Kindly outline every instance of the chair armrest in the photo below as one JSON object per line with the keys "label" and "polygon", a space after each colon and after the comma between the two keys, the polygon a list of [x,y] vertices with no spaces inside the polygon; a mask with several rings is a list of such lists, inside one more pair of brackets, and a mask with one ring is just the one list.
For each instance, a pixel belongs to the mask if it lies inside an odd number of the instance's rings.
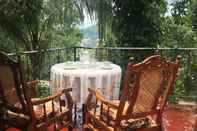
{"label": "chair armrest", "polygon": [[35,81],[30,81],[26,82],[26,85],[29,87],[36,87],[36,85],[37,85],[39,81],[37,80],[33,80]]}
{"label": "chair armrest", "polygon": [[103,103],[109,107],[112,108],[118,109],[119,107],[119,105],[114,104],[116,103],[111,102],[105,98],[99,90],[95,89],[93,89],[89,88],[89,90],[88,88],[89,92],[95,96],[97,100],[101,101]]}
{"label": "chair armrest", "polygon": [[72,88],[67,88],[69,89],[64,89],[54,94],[47,97],[41,98],[32,98],[31,101],[32,105],[38,105],[43,104],[52,100],[57,99],[55,98],[62,96],[60,95],[65,94],[66,97],[68,102],[68,107],[71,107],[73,103],[72,97],[70,96],[69,92],[72,91]]}
{"label": "chair armrest", "polygon": [[30,119],[27,115],[20,113],[13,112],[9,110],[6,110],[6,115],[8,118],[9,119],[17,119],[26,120],[30,120]]}
{"label": "chair armrest", "polygon": [[31,101],[32,105],[38,105],[43,104],[50,101],[55,99],[56,98],[61,96],[62,94],[62,92],[59,92],[55,94],[47,97],[41,98],[32,98]]}

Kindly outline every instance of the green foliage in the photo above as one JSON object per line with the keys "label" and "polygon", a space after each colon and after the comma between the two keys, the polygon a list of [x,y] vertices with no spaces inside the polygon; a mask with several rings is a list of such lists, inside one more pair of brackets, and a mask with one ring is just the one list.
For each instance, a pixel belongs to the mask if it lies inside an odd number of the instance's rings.
{"label": "green foliage", "polygon": [[[9,52],[15,52],[35,50],[44,50],[51,47],[73,46],[79,44],[83,36],[79,29],[75,26],[83,19],[83,14],[88,12],[92,19],[98,20],[98,27],[100,43],[100,46],[142,47],[170,47],[174,48],[183,47],[197,47],[197,0],[184,0],[174,1],[172,5],[171,15],[166,16],[167,5],[165,0],[84,0],[80,1],[66,0],[0,0],[0,49]],[[196,94],[197,70],[197,61],[196,52],[182,52],[176,50],[163,52],[162,55],[175,58],[178,53],[185,57],[182,58],[182,65],[180,74],[176,82],[176,87],[172,96],[172,101],[176,102],[177,98],[184,95]],[[34,54],[21,58],[26,61],[30,59],[27,63],[27,67],[30,67],[29,72],[32,72],[29,75],[34,79],[39,76],[38,67],[41,72],[43,79],[49,77],[49,66],[44,66],[45,64],[50,65],[52,60],[55,63],[73,59],[73,49],[57,51],[51,55],[48,53]],[[97,57],[101,60],[109,59],[112,61],[118,61],[123,67],[127,64],[130,57],[134,57],[134,59],[138,61],[156,52],[152,51],[135,51],[118,51],[102,50],[97,52]],[[45,90],[42,92],[47,92],[45,87],[40,85],[41,89]],[[110,40],[117,42],[106,43],[104,42]],[[45,95],[41,93],[40,96]]]}
{"label": "green foliage", "polygon": [[197,1],[195,0],[191,0],[191,4],[189,10],[190,12],[189,17],[191,21],[192,25],[191,23],[192,26],[192,28],[197,34]]}
{"label": "green foliage", "polygon": [[112,28],[118,41],[120,41],[125,42],[118,45],[116,46],[123,46],[138,47],[142,47],[146,46],[150,47],[156,46],[156,42],[157,44],[159,39],[158,39],[161,35],[161,27],[162,17],[163,17],[166,10],[166,2],[163,0],[151,0],[147,1],[141,0],[136,0],[132,1],[128,0],[121,1],[123,0],[115,0],[114,13],[114,19]]}
{"label": "green foliage", "polygon": [[172,15],[175,23],[178,24],[182,25],[187,23],[188,21],[188,17],[187,17],[189,12],[188,8],[190,4],[190,1],[192,0],[178,0],[180,1],[176,1],[172,3],[173,8],[172,9]]}
{"label": "green foliage", "polygon": [[177,97],[177,93],[176,88],[175,88],[172,93],[173,94],[169,97],[169,101],[172,103],[176,104],[178,101]]}
{"label": "green foliage", "polygon": [[[99,40],[116,40],[116,42],[109,43],[101,42],[100,41],[100,45],[104,46],[139,47],[160,47],[183,48],[188,48],[197,47],[197,0],[184,0],[174,1],[171,6],[172,6],[171,15],[166,15],[166,2],[163,0],[153,0],[149,1],[139,0],[115,0],[112,2],[111,0],[113,16],[111,19],[107,20],[108,26],[104,26],[104,29],[111,31],[113,37],[110,37],[105,34],[104,39]],[[196,52],[194,51],[190,52],[173,50],[169,51],[162,52],[163,55],[171,58],[175,58],[179,54],[183,55],[182,62],[182,66],[180,74],[176,82],[176,88],[174,88],[173,94],[171,98],[172,101],[176,102],[178,98],[187,95],[191,94],[191,92],[196,92],[196,88],[195,84],[192,84],[196,81],[196,77],[192,74],[197,71],[197,69],[193,67],[196,63]],[[133,50],[132,52],[126,51],[118,51],[118,52],[102,50],[98,52],[100,53],[99,58],[109,59],[112,61],[117,61],[124,67],[130,57],[134,57],[137,61],[141,60],[150,55],[156,53],[153,51],[137,51]],[[105,16],[105,10],[96,10]],[[107,6],[111,9],[111,4]],[[99,21],[101,25],[103,21]],[[103,5],[106,3],[102,3]],[[116,54],[114,57],[114,53]]]}
{"label": "green foliage", "polygon": [[[181,1],[176,1],[171,5],[173,6],[172,11],[172,16],[168,16],[166,17],[164,22],[163,23],[163,33],[161,46],[163,47],[182,48],[188,48],[197,47],[197,34],[195,26],[197,22],[196,23],[197,10],[196,12],[197,6],[197,2],[194,0],[179,0]],[[172,52],[165,52],[164,54],[168,56],[174,57],[178,54],[180,54],[183,56],[181,60],[182,61],[181,66],[180,74],[178,76],[172,97],[172,101],[173,99],[174,101],[173,97],[177,99],[177,98],[181,98],[184,96],[191,96],[189,95],[195,96],[196,94],[197,88],[195,84],[197,78],[194,75],[197,70],[195,67],[197,58],[196,55],[196,51],[187,52],[189,51],[182,52],[178,52],[178,51],[174,52],[170,51]]]}
{"label": "green foliage", "polygon": [[0,50],[4,51],[5,52],[15,52],[16,50],[16,45],[15,45],[13,40],[8,37],[8,35],[3,32],[1,28],[0,29]]}
{"label": "green foliage", "polygon": [[47,83],[39,82],[37,85],[36,89],[37,95],[37,97],[42,98],[46,97],[50,95],[50,90],[49,85],[45,84]]}
{"label": "green foliage", "polygon": [[[0,44],[4,46],[0,46],[4,50],[4,48],[8,42],[13,42],[11,45],[15,47],[12,51],[13,52],[38,50],[42,50],[51,47],[61,47],[67,45],[75,45],[79,43],[83,37],[79,30],[75,26],[79,21],[81,17],[79,12],[72,0],[13,0],[2,0],[0,3],[1,4],[0,9],[0,28],[2,35],[4,32],[6,38],[3,40],[10,40],[4,43],[0,43]],[[31,61],[33,79],[36,79],[39,75],[37,71],[39,67],[41,59],[40,55],[34,54],[29,57]]]}
{"label": "green foliage", "polygon": [[[166,4],[165,0],[152,0],[148,1],[140,0],[123,0],[125,1],[119,0],[114,0],[112,26],[111,24],[111,29],[114,36],[113,39],[117,42],[111,44],[111,43],[104,44],[107,46],[131,47],[158,47],[156,46],[160,43],[162,36],[162,22],[164,18],[164,15],[166,11]],[[113,54],[108,57],[118,60],[121,60],[124,64],[121,66],[124,67],[130,57],[134,57],[137,61],[141,60],[150,55],[154,53],[154,51],[131,51],[133,52],[122,51],[114,57],[114,55]]]}
{"label": "green foliage", "polygon": [[46,2],[45,9],[46,15],[45,13],[43,17],[48,16],[49,21],[52,27],[51,26],[51,30],[48,26],[46,27],[50,29],[49,32],[48,37],[47,37],[50,43],[50,47],[58,47],[69,46],[79,44],[79,43],[83,37],[82,33],[80,31],[76,26],[80,21],[82,19],[80,13],[76,7],[72,0],[48,0],[50,1]]}
{"label": "green foliage", "polygon": [[[71,0],[51,0],[47,1],[41,0],[23,0],[17,1],[9,0],[5,1],[1,1],[0,16],[0,26],[8,35],[10,37],[18,41],[17,47],[21,47],[25,50],[37,50],[44,49],[48,47],[53,43],[54,38],[58,38],[58,44],[55,46],[63,46],[66,42],[73,43],[77,43],[81,40],[82,36],[78,29],[75,28],[75,25],[79,22],[80,18],[79,14],[77,10]],[[70,37],[76,38],[72,42]]]}
{"label": "green foliage", "polygon": [[99,39],[102,41],[109,39],[112,37],[111,34],[111,28],[107,28],[110,26],[111,26],[113,18],[113,8],[114,10],[113,4],[113,0],[83,0],[80,2],[82,10],[86,10],[83,12],[88,12],[89,16],[90,14],[91,19],[96,20],[94,19],[98,20],[98,25]]}
{"label": "green foliage", "polygon": [[28,42],[31,40],[39,39],[36,35],[38,32],[39,24],[39,18],[41,13],[42,7],[42,2],[39,0],[23,0],[19,1],[7,0],[8,1],[3,0],[2,2],[1,0],[0,17],[0,25],[3,30],[13,38],[20,41],[21,42],[25,45],[27,49],[31,49],[30,48],[27,43]]}
{"label": "green foliage", "polygon": [[195,33],[192,29],[192,28],[186,25],[183,25],[174,23],[173,18],[167,17],[165,21],[167,23],[163,24],[165,25],[165,31],[163,33],[162,40],[163,40],[160,45],[164,47],[180,48],[181,47],[196,47],[197,37]]}

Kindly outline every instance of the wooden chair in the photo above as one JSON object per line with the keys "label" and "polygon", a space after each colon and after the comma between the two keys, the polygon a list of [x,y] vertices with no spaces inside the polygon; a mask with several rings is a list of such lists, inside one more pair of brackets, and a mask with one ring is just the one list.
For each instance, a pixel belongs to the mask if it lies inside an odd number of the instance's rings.
{"label": "wooden chair", "polygon": [[[53,95],[43,98],[32,98],[31,96],[35,95],[35,88],[38,81],[34,81],[25,83],[23,77],[22,69],[21,66],[20,61],[17,61],[10,58],[4,53],[0,53],[0,111],[0,130],[5,130],[11,126],[22,130],[33,131],[46,131],[48,126],[52,126],[55,130],[59,129],[63,127],[69,127],[70,130],[72,130],[72,124],[73,126],[72,117],[72,110],[73,102],[71,97],[69,93],[72,89],[65,89],[60,91]],[[67,102],[64,101],[66,97]],[[63,97],[64,99],[60,99]]]}
{"label": "wooden chair", "polygon": [[152,56],[146,59],[142,62],[137,64],[133,64],[129,63],[127,67],[126,74],[124,81],[124,85],[120,100],[106,100],[99,90],[93,89],[89,89],[89,94],[86,101],[85,106],[85,123],[83,126],[83,130],[105,131],[129,131],[133,130],[138,131],[162,131],[162,113],[163,111],[169,96],[171,94],[180,62],[180,58],[178,56],[175,62],[172,62],[162,58],[156,54],[156,56]]}

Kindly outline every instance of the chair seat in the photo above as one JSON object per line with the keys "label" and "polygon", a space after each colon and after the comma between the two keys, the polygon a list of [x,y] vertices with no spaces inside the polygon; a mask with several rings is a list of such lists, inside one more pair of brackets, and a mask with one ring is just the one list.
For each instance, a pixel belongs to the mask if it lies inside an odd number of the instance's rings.
{"label": "chair seat", "polygon": [[[116,109],[110,108],[108,112],[108,107],[105,105],[103,105],[102,114],[100,109],[96,110],[96,112],[95,112],[98,120],[99,119],[103,120],[103,122],[108,124],[109,129],[112,130],[112,129],[115,125],[115,122],[117,111]],[[121,121],[121,125],[120,125],[122,129],[127,130],[137,129],[142,128],[146,128],[150,126],[151,126],[151,124],[149,118],[138,118],[140,119],[135,119],[123,120]],[[126,101],[125,109],[124,107],[123,115],[126,114],[126,111],[129,105]],[[119,105],[120,101],[118,100],[112,100],[111,102],[117,105]],[[88,112],[93,116],[94,116],[94,111],[91,110],[91,111]],[[112,127],[109,127],[110,126]]]}

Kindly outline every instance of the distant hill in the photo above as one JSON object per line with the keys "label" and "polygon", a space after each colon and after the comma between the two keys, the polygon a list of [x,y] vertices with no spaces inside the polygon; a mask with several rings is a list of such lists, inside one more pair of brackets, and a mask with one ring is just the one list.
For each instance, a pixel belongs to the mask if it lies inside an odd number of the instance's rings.
{"label": "distant hill", "polygon": [[80,29],[83,34],[84,37],[82,41],[81,46],[90,47],[96,47],[96,43],[98,42],[98,35],[97,26],[95,25],[91,25],[93,26],[88,26],[90,27]]}
{"label": "distant hill", "polygon": [[95,25],[91,25],[93,26],[90,26],[86,28],[81,29],[82,34],[83,32],[84,38],[89,38],[98,39],[98,35],[97,26]]}

